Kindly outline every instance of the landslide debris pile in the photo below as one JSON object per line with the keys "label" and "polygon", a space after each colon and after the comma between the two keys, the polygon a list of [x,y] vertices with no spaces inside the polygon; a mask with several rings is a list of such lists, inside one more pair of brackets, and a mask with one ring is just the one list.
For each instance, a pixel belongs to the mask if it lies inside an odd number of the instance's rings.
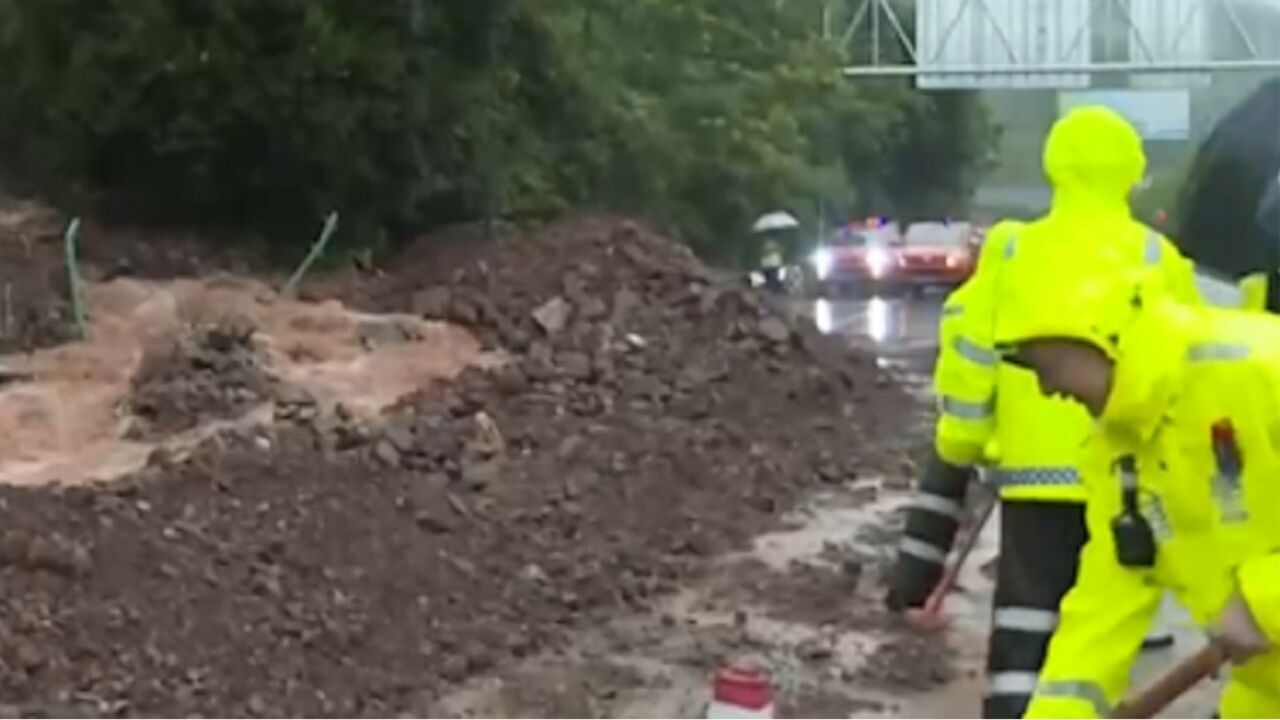
{"label": "landslide debris pile", "polygon": [[109,488],[4,489],[0,495],[0,702],[22,712],[169,715],[424,715],[444,689],[503,662],[562,645],[571,629],[646,605],[701,570],[708,555],[739,545],[777,520],[807,486],[851,481],[880,469],[894,450],[889,430],[910,405],[868,361],[847,354],[732,281],[717,278],[679,247],[633,224],[584,217],[477,250],[468,262],[446,268],[404,267],[364,295],[374,310],[408,310],[465,324],[511,354],[512,362],[406,397],[374,424],[297,397],[275,425],[228,431],[177,464],[160,458],[139,475]]}
{"label": "landslide debris pile", "polygon": [[273,380],[263,367],[253,341],[254,327],[244,322],[224,321],[175,338],[167,344],[148,350],[133,377],[128,405],[135,421],[127,434],[133,440],[156,440],[196,427],[211,420],[235,418],[268,398]]}

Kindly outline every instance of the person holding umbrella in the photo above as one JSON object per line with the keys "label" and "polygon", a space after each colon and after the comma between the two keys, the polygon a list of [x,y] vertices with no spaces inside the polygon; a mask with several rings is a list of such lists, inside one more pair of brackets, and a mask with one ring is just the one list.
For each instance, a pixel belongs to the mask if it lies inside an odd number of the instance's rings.
{"label": "person holding umbrella", "polygon": [[752,233],[759,243],[760,257],[758,264],[758,271],[762,277],[765,288],[772,292],[782,293],[786,291],[785,277],[788,254],[787,249],[794,243],[794,237],[800,226],[798,220],[790,213],[779,210],[762,215],[753,225]]}

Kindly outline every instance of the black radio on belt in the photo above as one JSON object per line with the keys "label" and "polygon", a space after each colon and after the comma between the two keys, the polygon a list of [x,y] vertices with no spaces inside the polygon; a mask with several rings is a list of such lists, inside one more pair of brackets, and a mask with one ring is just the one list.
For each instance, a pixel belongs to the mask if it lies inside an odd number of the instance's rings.
{"label": "black radio on belt", "polygon": [[1149,522],[1140,511],[1136,464],[1133,456],[1126,456],[1119,459],[1117,465],[1121,480],[1122,512],[1112,520],[1111,528],[1118,561],[1123,566],[1133,568],[1150,568],[1155,566],[1157,546],[1154,532]]}

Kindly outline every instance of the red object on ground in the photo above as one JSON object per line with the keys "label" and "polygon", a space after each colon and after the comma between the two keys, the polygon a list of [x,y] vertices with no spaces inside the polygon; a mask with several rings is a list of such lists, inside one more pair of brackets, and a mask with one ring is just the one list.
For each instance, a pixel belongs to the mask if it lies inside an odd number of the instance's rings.
{"label": "red object on ground", "polygon": [[717,703],[746,709],[759,712],[774,702],[772,687],[766,674],[755,668],[729,666],[718,671],[714,680],[713,699]]}

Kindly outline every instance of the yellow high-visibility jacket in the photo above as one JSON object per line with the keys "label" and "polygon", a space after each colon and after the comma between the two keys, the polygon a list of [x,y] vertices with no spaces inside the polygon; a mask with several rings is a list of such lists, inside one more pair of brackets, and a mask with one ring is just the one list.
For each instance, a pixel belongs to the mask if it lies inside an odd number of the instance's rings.
{"label": "yellow high-visibility jacket", "polygon": [[1243,294],[1242,305],[1243,309],[1265,312],[1268,286],[1268,273],[1255,273],[1240,279],[1239,286]]}
{"label": "yellow high-visibility jacket", "polygon": [[939,355],[934,374],[934,388],[938,403],[938,417],[935,427],[935,446],[940,457],[950,465],[969,466],[989,462],[994,456],[996,357],[983,331],[986,325],[981,320],[992,315],[994,309],[987,279],[1005,251],[1006,245],[1024,225],[1020,222],[1004,221],[996,224],[989,231],[982,247],[974,274],[944,300],[939,325]]}
{"label": "yellow high-visibility jacket", "polygon": [[[996,316],[1000,311],[998,275],[1022,243],[1050,243],[1082,248],[1100,243],[1113,245],[1137,267],[1158,267],[1172,293],[1186,302],[1200,302],[1192,264],[1164,237],[1132,218],[1126,195],[1142,175],[1145,159],[1137,132],[1112,112],[1075,111],[1055,125],[1045,146],[1044,166],[1055,191],[1050,213],[1030,224],[1000,223],[989,233],[973,277],[946,300],[940,325],[940,351],[934,382],[939,418],[935,427],[935,447],[942,460],[958,466],[989,462],[1003,499],[1081,502],[1085,498],[1076,462],[1093,425],[1084,409],[1074,401],[1043,397],[1031,372],[998,362],[992,341]],[[1046,266],[1031,272],[1053,274],[1060,269]]]}
{"label": "yellow high-visibility jacket", "polygon": [[[1136,351],[1119,361],[1101,427],[1082,465],[1089,493],[1085,509],[1091,538],[1082,553],[1077,583],[1062,602],[1060,618],[1028,717],[1103,717],[1127,690],[1130,670],[1164,589],[1171,589],[1199,625],[1212,627],[1233,592],[1240,592],[1267,638],[1280,645],[1280,317],[1270,314],[1189,306],[1166,300],[1141,311],[1144,319],[1128,332],[1139,334],[1126,344]],[[1154,568],[1127,568],[1118,562],[1110,525],[1122,508],[1121,482],[1113,461],[1124,454],[1135,457],[1140,509],[1154,530],[1159,548]],[[1280,717],[1280,650],[1273,650],[1233,669],[1219,707],[1223,717]],[[1229,437],[1242,461],[1239,473],[1215,451],[1214,435]]]}
{"label": "yellow high-visibility jacket", "polygon": [[[1037,242],[1031,226],[1003,222],[991,230],[975,275],[945,300],[940,328],[940,352],[934,378],[935,394],[938,399],[938,418],[935,428],[935,447],[942,460],[955,465],[991,464],[1003,499],[1082,502],[1085,494],[1077,467],[1077,459],[1091,432],[1092,422],[1083,408],[1073,401],[1043,396],[1032,372],[998,362],[991,338],[1000,300],[994,291],[1000,263],[1022,242]],[[1199,302],[1190,265],[1166,239],[1140,226],[1128,230],[1142,232],[1140,243],[1132,231],[1127,239],[1135,265],[1160,266],[1184,302]]]}

